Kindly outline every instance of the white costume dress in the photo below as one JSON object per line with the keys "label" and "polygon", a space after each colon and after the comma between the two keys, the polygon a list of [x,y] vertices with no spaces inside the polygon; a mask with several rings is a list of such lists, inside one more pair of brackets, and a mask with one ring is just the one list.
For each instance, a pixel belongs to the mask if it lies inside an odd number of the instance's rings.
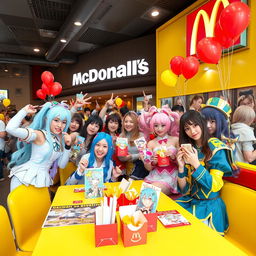
{"label": "white costume dress", "polygon": [[[14,185],[11,184],[11,190],[21,184],[27,185],[33,185],[36,187],[49,187],[53,182],[49,174],[49,170],[54,162],[54,161],[58,159],[58,165],[60,168],[64,168],[69,160],[69,154],[70,150],[65,149],[61,150],[60,142],[58,140],[56,136],[46,136],[47,132],[42,130],[46,138],[50,137],[53,141],[53,150],[49,158],[42,161],[49,150],[50,149],[50,145],[47,139],[45,141],[42,145],[38,145],[32,142],[36,137],[29,142],[32,143],[31,155],[30,160],[20,165],[12,167],[9,177],[16,180]],[[26,110],[22,109],[11,119],[7,126],[7,132],[17,137],[17,130],[20,130],[21,134],[20,138],[24,140],[24,134],[22,134],[23,130],[28,134],[28,130],[24,128],[18,128],[21,121],[26,115]],[[17,178],[20,183],[18,185]],[[34,132],[31,129],[30,132]]]}

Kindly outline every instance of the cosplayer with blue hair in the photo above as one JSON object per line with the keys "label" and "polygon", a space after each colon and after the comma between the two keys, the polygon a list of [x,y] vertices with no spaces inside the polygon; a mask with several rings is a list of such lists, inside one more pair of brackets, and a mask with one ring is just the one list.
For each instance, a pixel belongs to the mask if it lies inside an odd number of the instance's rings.
{"label": "cosplayer with blue hair", "polygon": [[156,191],[152,188],[145,188],[141,191],[140,196],[140,197],[137,208],[142,211],[142,213],[146,214],[150,213],[154,213],[156,212],[157,202],[158,204],[158,199]]}
{"label": "cosplayer with blue hair", "polygon": [[108,172],[113,153],[113,145],[112,138],[109,134],[102,132],[101,132],[97,134],[92,142],[91,148],[93,149],[89,157],[89,162],[88,166],[92,168],[93,164],[96,160],[95,152],[94,150],[97,143],[104,139],[105,139],[108,145],[108,149],[107,153],[104,158],[105,163],[105,167],[103,168],[104,174],[104,181],[106,181],[108,174]]}
{"label": "cosplayer with blue hair", "polygon": [[231,112],[231,108],[228,102],[222,99],[217,97],[213,97],[208,99],[205,106],[203,106],[201,112],[207,122],[207,128],[209,133],[211,137],[215,137],[221,140],[225,137],[228,138],[234,138],[234,136],[230,131],[229,123],[229,119]]}
{"label": "cosplayer with blue hair", "polygon": [[77,169],[69,178],[66,183],[66,185],[84,184],[84,170],[87,168],[103,168],[104,176],[104,182],[116,181],[116,178],[120,175],[122,171],[118,167],[114,167],[112,160],[113,150],[113,146],[112,137],[108,134],[103,132],[99,132],[95,137],[92,142],[91,149],[90,153],[83,155],[78,165]]}
{"label": "cosplayer with blue hair", "polygon": [[218,110],[210,107],[206,107],[201,110],[202,115],[203,115],[207,122],[211,122],[214,121],[215,123],[216,128],[213,130],[210,129],[208,130],[211,136],[216,138],[221,139],[221,134],[227,137],[231,136],[229,134],[229,127],[228,129],[229,124],[227,119],[226,118],[223,113],[222,113]]}
{"label": "cosplayer with blue hair", "polygon": [[28,128],[21,128],[19,127],[24,117],[28,114],[35,114],[37,110],[37,106],[27,105],[16,114],[9,122],[6,128],[7,132],[20,139],[17,144],[18,149],[12,156],[12,158],[8,166],[11,170],[9,177],[12,177],[11,184],[11,190],[22,184],[29,185],[33,185],[36,187],[47,187],[52,185],[52,180],[49,174],[49,170],[54,162],[58,159],[58,166],[64,168],[68,162],[71,143],[71,139],[69,135],[62,133],[66,132],[70,124],[71,119],[71,115],[67,105],[65,103],[51,102],[47,102],[35,116],[33,121]]}

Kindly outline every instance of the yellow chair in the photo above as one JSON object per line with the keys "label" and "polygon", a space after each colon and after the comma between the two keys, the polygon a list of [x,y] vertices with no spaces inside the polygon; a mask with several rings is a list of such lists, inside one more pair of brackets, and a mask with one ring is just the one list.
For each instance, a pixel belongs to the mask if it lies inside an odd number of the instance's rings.
{"label": "yellow chair", "polygon": [[8,215],[5,208],[1,205],[0,206],[0,255],[3,256],[27,256],[31,255],[31,252],[25,252],[17,251],[13,235],[12,230],[9,219]]}
{"label": "yellow chair", "polygon": [[34,248],[38,238],[40,234],[42,225],[50,207],[51,203],[48,188],[37,188],[33,186],[29,186],[21,185],[15,189],[8,195],[7,202],[11,218],[15,233],[16,241],[19,248],[23,251],[27,251],[31,252]]}
{"label": "yellow chair", "polygon": [[249,255],[255,255],[256,251],[256,242],[255,238],[256,226],[256,191],[233,183],[226,182],[221,191],[221,196],[224,201],[226,205],[229,219],[229,229],[225,237],[227,239],[238,247],[244,251]]}
{"label": "yellow chair", "polygon": [[65,168],[61,169],[62,168],[59,168],[60,184],[61,185],[65,185],[65,184],[67,180],[70,176],[77,168],[77,166],[72,162],[68,162]]}

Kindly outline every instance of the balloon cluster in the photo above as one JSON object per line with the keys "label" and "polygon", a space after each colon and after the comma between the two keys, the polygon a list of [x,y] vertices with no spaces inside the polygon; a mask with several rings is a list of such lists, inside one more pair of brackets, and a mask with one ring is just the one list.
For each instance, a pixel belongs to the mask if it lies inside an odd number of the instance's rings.
{"label": "balloon cluster", "polygon": [[193,77],[198,72],[200,63],[199,62],[197,58],[193,56],[191,56],[184,58],[181,56],[176,56],[171,59],[170,64],[170,69],[164,71],[161,75],[161,79],[164,84],[168,86],[173,87],[175,86],[177,82],[178,76],[182,74],[185,78],[185,79],[189,79]]}
{"label": "balloon cluster", "polygon": [[54,97],[55,96],[60,94],[62,90],[62,85],[58,82],[54,82],[54,77],[52,73],[48,71],[44,71],[41,76],[41,79],[43,83],[40,90],[39,88],[36,92],[37,97],[43,100],[45,100],[46,96]]}
{"label": "balloon cluster", "polygon": [[124,106],[125,106],[125,102],[120,98],[119,97],[115,99],[115,104],[120,108]]}
{"label": "balloon cluster", "polygon": [[245,3],[241,2],[233,2],[223,9],[220,15],[219,19],[216,23],[214,31],[214,37],[207,37],[202,39],[198,42],[196,50],[199,59],[205,63],[218,64],[221,57],[222,52],[222,48],[228,48],[235,44],[241,33],[246,29],[249,24],[250,18],[250,9]]}
{"label": "balloon cluster", "polygon": [[[206,63],[214,64],[218,64],[221,57],[222,52],[222,48],[228,48],[235,44],[241,33],[246,29],[249,24],[250,18],[250,9],[245,3],[241,2],[233,2],[223,9],[217,22],[214,31],[215,37],[206,37],[200,40],[197,44],[196,50],[198,58],[202,61]],[[171,59],[170,64],[170,69],[163,71],[161,75],[161,79],[164,84],[171,87],[175,86],[177,82],[178,76],[182,74],[186,78],[184,79],[189,79],[196,75],[199,69],[200,64],[197,58],[193,56],[189,56],[185,58],[180,56],[176,56]]]}

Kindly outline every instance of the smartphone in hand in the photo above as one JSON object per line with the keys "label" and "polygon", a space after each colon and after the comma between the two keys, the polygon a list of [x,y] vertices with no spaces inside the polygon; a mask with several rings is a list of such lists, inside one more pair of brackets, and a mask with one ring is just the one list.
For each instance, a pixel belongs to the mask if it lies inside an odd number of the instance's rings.
{"label": "smartphone in hand", "polygon": [[193,152],[192,145],[188,143],[189,144],[181,144],[181,147],[186,148],[189,152]]}

